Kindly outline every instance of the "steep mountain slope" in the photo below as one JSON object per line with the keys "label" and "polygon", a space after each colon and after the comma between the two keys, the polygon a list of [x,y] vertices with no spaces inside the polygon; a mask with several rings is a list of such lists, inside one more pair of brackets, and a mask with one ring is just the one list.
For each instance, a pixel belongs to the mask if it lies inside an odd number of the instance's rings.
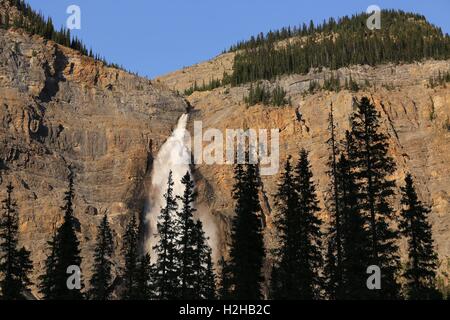
{"label": "steep mountain slope", "polygon": [[33,280],[41,273],[48,241],[55,227],[59,225],[63,214],[60,209],[67,184],[68,165],[73,166],[75,173],[75,215],[79,222],[78,231],[85,263],[84,276],[88,275],[96,229],[103,213],[107,212],[115,232],[116,248],[120,250],[122,228],[132,214],[141,214],[146,199],[145,182],[150,174],[152,156],[169,136],[180,115],[186,112],[187,105],[183,99],[159,85],[117,69],[105,67],[103,63],[84,56],[77,52],[36,36],[31,36],[20,31],[8,31],[0,29],[0,165],[0,198],[4,196],[6,183],[12,181],[15,188],[14,194],[20,211],[20,241],[31,251],[35,269]]}
{"label": "steep mountain slope", "polygon": [[[442,270],[447,268],[446,262],[450,256],[450,169],[449,164],[450,133],[448,124],[450,116],[450,87],[443,85],[433,88],[429,87],[429,79],[450,70],[450,60],[437,61],[430,60],[419,63],[405,64],[386,64],[372,67],[367,65],[341,68],[334,72],[327,69],[302,75],[283,76],[273,81],[262,81],[269,89],[279,85],[283,87],[292,101],[292,106],[278,107],[259,105],[248,107],[243,101],[249,90],[250,84],[233,87],[228,85],[209,91],[195,92],[187,98],[193,108],[192,121],[202,121],[203,132],[210,128],[216,128],[223,132],[227,129],[265,129],[278,128],[280,132],[280,169],[288,154],[297,159],[299,148],[304,147],[310,152],[311,161],[323,208],[329,180],[326,174],[328,154],[326,142],[328,138],[327,120],[331,102],[333,103],[339,131],[341,136],[349,126],[349,117],[353,109],[353,97],[370,96],[381,115],[383,131],[390,137],[391,153],[399,167],[395,175],[398,185],[402,184],[406,172],[411,171],[417,181],[421,198],[432,206],[431,220],[438,252],[443,263]],[[233,180],[233,167],[229,165],[211,165],[201,164],[196,169],[200,192],[200,204],[215,217],[218,226],[222,252],[227,252],[233,206],[231,195]],[[232,70],[231,52],[211,60],[156,79],[180,91],[190,87],[195,80],[221,77],[222,72]],[[274,238],[271,226],[278,175],[262,177],[263,189],[261,196],[267,223],[266,236],[267,243],[272,247]],[[330,78],[332,74],[342,80],[351,78],[362,88],[356,93],[343,89],[338,92],[319,90],[313,93],[309,93],[310,83],[315,81],[322,86],[325,78]],[[327,221],[326,209],[322,214]],[[204,142],[204,147],[210,143]],[[191,129],[193,135],[193,123]]]}

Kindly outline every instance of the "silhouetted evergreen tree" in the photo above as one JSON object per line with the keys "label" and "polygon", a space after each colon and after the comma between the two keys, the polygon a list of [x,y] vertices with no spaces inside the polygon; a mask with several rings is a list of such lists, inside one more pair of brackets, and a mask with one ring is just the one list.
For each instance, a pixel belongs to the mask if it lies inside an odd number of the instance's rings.
{"label": "silhouetted evergreen tree", "polygon": [[395,164],[393,160],[388,154],[388,137],[379,131],[379,114],[368,98],[364,97],[359,102],[355,101],[358,110],[351,116],[352,128],[351,132],[355,147],[354,158],[355,173],[359,186],[359,196],[361,213],[365,216],[370,232],[370,265],[376,265],[381,268],[382,281],[381,290],[372,290],[373,298],[394,299],[399,298],[399,286],[396,280],[399,269],[399,261],[397,241],[399,233],[393,229],[392,225],[394,214],[390,201],[394,194],[395,182],[389,178],[395,172]]}
{"label": "silhouetted evergreen tree", "polygon": [[240,300],[244,299],[253,300],[261,299],[262,296],[261,287],[263,279],[262,274],[262,266],[265,255],[262,232],[261,209],[258,196],[259,192],[259,184],[258,169],[256,165],[248,164],[245,171],[243,165],[239,164],[235,166],[235,182],[233,190],[233,197],[235,201],[235,216],[232,223],[232,240],[230,254],[230,271],[232,282],[232,298]]}
{"label": "silhouetted evergreen tree", "polygon": [[219,265],[220,270],[219,277],[217,293],[218,293],[218,298],[222,300],[227,300],[231,299],[231,288],[232,284],[229,264],[227,263],[223,257],[220,258]]}
{"label": "silhouetted evergreen tree", "polygon": [[197,220],[194,227],[193,238],[194,247],[193,256],[194,293],[193,298],[196,299],[201,299],[214,300],[216,295],[215,294],[216,289],[215,286],[215,277],[212,259],[212,251],[207,242],[207,241],[201,220]]}
{"label": "silhouetted evergreen tree", "polygon": [[154,289],[152,280],[153,270],[151,263],[150,256],[149,254],[145,254],[139,259],[138,266],[136,272],[137,272],[136,277],[136,300],[150,300],[153,296],[153,289]]}
{"label": "silhouetted evergreen tree", "polygon": [[298,264],[295,271],[298,282],[300,286],[299,291],[300,295],[299,299],[311,300],[320,298],[320,292],[323,286],[323,280],[321,277],[320,272],[323,267],[323,261],[321,252],[322,242],[321,221],[318,217],[319,207],[314,183],[312,180],[313,176],[308,159],[308,154],[303,148],[300,153],[300,158],[294,170],[295,174],[294,187],[298,196],[299,234],[297,246],[298,254],[297,260]]}
{"label": "silhouetted evergreen tree", "polygon": [[342,218],[341,228],[342,238],[342,289],[339,290],[341,298],[356,300],[370,298],[368,289],[366,285],[367,276],[366,269],[369,264],[370,252],[370,236],[366,224],[366,220],[360,209],[359,196],[359,185],[356,179],[354,162],[355,152],[355,145],[351,135],[347,130],[344,144],[346,152],[341,154],[337,164],[337,169],[338,191],[340,210]]}
{"label": "silhouetted evergreen tree", "polygon": [[45,272],[40,278],[40,291],[43,295],[45,299],[56,300],[79,300],[83,299],[83,295],[81,291],[83,287],[83,280],[80,278],[81,289],[69,289],[67,282],[70,275],[66,272],[70,266],[74,266],[81,267],[81,260],[79,246],[79,242],[75,232],[75,219],[73,215],[74,183],[74,175],[72,170],[69,166],[69,176],[68,174],[69,187],[64,196],[65,205],[61,208],[64,212],[64,219],[62,224],[56,231],[52,241],[48,242],[51,252],[45,263],[46,267]]}
{"label": "silhouetted evergreen tree", "polygon": [[421,202],[418,198],[411,175],[407,174],[405,181],[405,186],[401,187],[402,193],[401,205],[402,204],[400,229],[402,234],[408,239],[408,264],[404,276],[406,280],[406,294],[409,299],[418,300],[438,299],[442,298],[436,288],[436,272],[438,264],[438,257],[435,251],[433,242],[431,226],[428,220],[428,215],[431,210]]}
{"label": "silhouetted evergreen tree", "polygon": [[177,255],[177,260],[179,265],[180,289],[180,298],[186,300],[193,299],[200,292],[195,287],[196,278],[195,277],[195,264],[196,247],[195,238],[195,225],[193,215],[196,210],[193,205],[195,199],[194,184],[188,171],[183,177],[181,182],[184,186],[184,192],[182,197],[179,197],[182,205],[178,213],[177,224],[177,230],[181,235],[176,239]]}
{"label": "silhouetted evergreen tree", "polygon": [[134,214],[133,214],[126,228],[125,233],[123,237],[124,242],[123,243],[122,252],[124,259],[125,264],[122,276],[124,281],[124,290],[122,298],[125,300],[136,300],[138,293],[136,289],[137,283],[137,272],[139,255],[138,250],[138,236],[139,238],[137,222]]}
{"label": "silhouetted evergreen tree", "polygon": [[18,224],[19,220],[16,203],[12,197],[14,188],[10,182],[7,186],[7,196],[2,202],[2,213],[0,217],[0,279],[1,299],[6,300],[20,300],[24,298],[23,295],[24,291],[28,290],[31,283],[28,275],[32,269],[32,265],[30,259],[30,253],[24,248],[18,249]]}
{"label": "silhouetted evergreen tree", "polygon": [[271,281],[271,295],[273,299],[293,300],[302,298],[301,286],[300,282],[303,278],[298,274],[300,261],[301,222],[302,222],[299,209],[299,197],[297,193],[293,169],[290,160],[288,156],[281,178],[276,196],[277,212],[275,218],[275,224],[279,239],[280,246],[275,251],[275,255],[277,259],[278,263],[273,267]]}
{"label": "silhouetted evergreen tree", "polygon": [[47,242],[48,248],[51,250],[45,261],[45,269],[44,273],[38,277],[39,281],[39,293],[42,295],[43,299],[48,300],[53,299],[54,295],[54,290],[56,282],[55,272],[56,264],[56,230],[53,235],[51,240]]}
{"label": "silhouetted evergreen tree", "polygon": [[90,282],[90,286],[91,286],[89,294],[91,299],[96,300],[109,300],[111,293],[111,289],[110,289],[112,278],[111,270],[112,268],[112,255],[114,251],[113,238],[111,229],[109,225],[107,215],[105,214],[98,229],[96,244],[94,251],[94,263],[92,275]]}
{"label": "silhouetted evergreen tree", "polygon": [[176,299],[179,295],[179,285],[177,259],[176,260],[177,254],[176,240],[179,233],[174,218],[177,208],[177,202],[173,190],[174,183],[172,177],[172,171],[169,174],[167,191],[164,196],[165,200],[165,205],[161,210],[157,226],[159,240],[157,245],[154,248],[157,258],[155,269],[155,283],[157,298],[161,300]]}
{"label": "silhouetted evergreen tree", "polygon": [[329,136],[328,143],[329,149],[328,174],[330,178],[330,182],[329,193],[327,199],[327,208],[330,214],[330,227],[328,231],[327,254],[326,260],[328,271],[328,293],[331,298],[335,299],[339,299],[343,298],[343,275],[342,228],[342,207],[340,203],[341,198],[339,186],[340,182],[338,172],[338,155],[339,157],[338,142],[336,136],[336,127],[334,119],[333,106],[331,103],[329,118],[329,126],[328,124]]}

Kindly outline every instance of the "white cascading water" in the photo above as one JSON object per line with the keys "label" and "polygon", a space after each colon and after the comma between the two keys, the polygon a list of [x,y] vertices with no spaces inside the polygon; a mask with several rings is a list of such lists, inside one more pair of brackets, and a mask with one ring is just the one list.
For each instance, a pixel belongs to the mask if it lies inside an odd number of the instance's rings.
{"label": "white cascading water", "polygon": [[170,170],[172,170],[174,185],[174,195],[182,196],[184,189],[181,180],[186,173],[191,171],[189,165],[191,156],[190,147],[187,142],[188,133],[186,129],[188,119],[188,115],[184,114],[180,118],[175,129],[169,138],[163,145],[153,163],[152,178],[148,203],[146,210],[145,219],[147,226],[147,234],[145,242],[145,248],[150,254],[157,240],[155,236],[157,228],[157,219],[160,214],[161,209],[165,204],[164,195],[167,190],[167,184]]}

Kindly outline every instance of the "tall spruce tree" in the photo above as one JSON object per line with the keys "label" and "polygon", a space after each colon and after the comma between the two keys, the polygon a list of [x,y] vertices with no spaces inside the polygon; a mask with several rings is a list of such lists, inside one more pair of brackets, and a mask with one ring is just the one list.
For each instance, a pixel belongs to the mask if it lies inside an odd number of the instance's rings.
{"label": "tall spruce tree", "polygon": [[2,201],[3,207],[3,211],[0,217],[0,280],[1,298],[4,300],[20,300],[24,298],[23,293],[28,290],[31,283],[29,277],[32,267],[29,251],[22,247],[20,250],[18,247],[18,223],[19,219],[18,215],[16,202],[12,198],[14,188],[10,182],[7,186],[7,197]]}
{"label": "tall spruce tree", "polygon": [[340,200],[340,195],[338,169],[338,156],[339,158],[338,142],[336,136],[336,127],[334,119],[333,104],[331,104],[330,108],[328,129],[329,133],[328,145],[329,149],[328,173],[330,181],[329,193],[327,197],[327,208],[330,214],[330,226],[328,231],[327,252],[326,264],[328,272],[328,279],[327,290],[331,299],[343,299],[343,272],[342,223],[342,216]]}
{"label": "tall spruce tree", "polygon": [[238,164],[235,168],[235,182],[233,190],[233,197],[235,201],[235,216],[232,223],[232,240],[230,254],[230,271],[232,282],[232,298],[240,300],[257,300],[262,298],[262,293],[261,291],[263,279],[262,274],[262,267],[265,254],[263,237],[262,232],[261,209],[258,195],[259,193],[259,181],[257,165],[247,164],[245,170],[243,164]]}
{"label": "tall spruce tree", "polygon": [[394,161],[388,154],[388,139],[386,135],[380,132],[379,120],[380,116],[367,97],[363,97],[359,102],[355,100],[357,109],[351,117],[353,141],[355,145],[354,163],[356,177],[359,183],[359,191],[360,209],[366,218],[370,233],[370,251],[369,264],[378,266],[381,270],[381,290],[372,290],[372,298],[399,299],[399,286],[396,280],[399,269],[399,259],[397,242],[398,232],[391,227],[394,220],[394,212],[391,206],[390,202],[394,194],[395,182],[389,178],[394,172],[396,167]]}
{"label": "tall spruce tree", "polygon": [[219,275],[217,292],[219,300],[227,300],[231,299],[231,288],[232,284],[229,264],[227,262],[224,258],[223,255],[219,261],[220,274],[219,272]]}
{"label": "tall spruce tree", "polygon": [[291,157],[288,157],[281,178],[276,196],[277,212],[275,218],[275,224],[279,239],[279,246],[275,251],[275,256],[278,263],[274,265],[272,272],[271,287],[271,296],[275,299],[291,300],[300,299],[302,295],[300,282],[302,277],[298,273],[300,250],[301,221],[299,209],[299,197],[296,189],[294,173],[291,163]]}
{"label": "tall spruce tree", "polygon": [[321,276],[321,271],[323,267],[323,261],[321,252],[322,242],[321,221],[318,216],[319,208],[313,177],[306,150],[302,149],[300,152],[300,158],[294,170],[295,174],[294,187],[298,196],[299,232],[297,247],[299,255],[297,259],[298,265],[296,266],[295,273],[300,287],[299,290],[300,295],[299,299],[306,300],[316,299],[320,298],[320,293],[323,287],[323,280]]}
{"label": "tall spruce tree", "polygon": [[126,228],[125,233],[123,237],[124,241],[123,243],[122,252],[124,259],[125,264],[123,272],[122,277],[124,281],[124,289],[122,297],[125,300],[134,300],[137,298],[136,283],[137,279],[136,279],[138,264],[139,255],[138,250],[138,228],[136,218],[137,217],[133,214]]}
{"label": "tall spruce tree", "polygon": [[179,285],[178,268],[176,259],[177,255],[176,240],[179,233],[178,232],[174,216],[177,209],[177,202],[173,190],[174,184],[172,176],[172,172],[170,172],[168,180],[167,191],[164,196],[165,200],[165,205],[162,209],[158,219],[157,228],[159,240],[157,244],[153,248],[157,256],[157,259],[155,267],[155,285],[157,298],[161,300],[176,299],[179,295]]}
{"label": "tall spruce tree", "polygon": [[369,264],[370,250],[368,229],[366,227],[366,220],[361,212],[359,204],[359,188],[354,171],[354,162],[355,146],[353,142],[351,134],[347,131],[344,143],[345,147],[345,154],[341,154],[337,164],[337,170],[339,203],[341,208],[342,220],[341,228],[342,238],[342,287],[339,298],[356,300],[370,298],[366,282],[367,277],[366,270]]}
{"label": "tall spruce tree", "polygon": [[436,288],[436,272],[438,264],[438,257],[435,251],[433,242],[431,226],[428,220],[428,214],[432,211],[419,200],[415,188],[411,174],[407,173],[405,180],[405,185],[401,188],[402,194],[401,204],[402,204],[400,228],[401,233],[407,238],[408,244],[408,261],[404,276],[406,280],[406,295],[408,299],[419,300],[437,299],[441,298]]}
{"label": "tall spruce tree", "polygon": [[154,290],[152,279],[153,281],[153,269],[151,263],[150,255],[147,253],[140,257],[137,268],[136,273],[137,271],[136,278],[136,300],[150,300],[153,296],[153,288]]}
{"label": "tall spruce tree", "polygon": [[194,277],[193,286],[194,292],[193,299],[206,299],[211,300],[215,299],[215,278],[211,254],[212,254],[211,249],[207,243],[207,241],[201,220],[197,220],[194,227],[193,238],[194,247],[193,254],[193,273]]}
{"label": "tall spruce tree", "polygon": [[113,237],[111,229],[109,225],[107,215],[105,214],[98,228],[96,244],[94,251],[94,263],[92,275],[90,282],[91,287],[89,293],[90,299],[97,300],[108,300],[111,294],[111,290],[110,288],[112,280],[112,255],[114,250]]}
{"label": "tall spruce tree", "polygon": [[69,183],[68,189],[65,193],[64,200],[65,204],[61,208],[64,213],[63,223],[56,231],[53,240],[49,242],[51,253],[47,259],[45,274],[40,277],[41,281],[40,288],[41,292],[46,299],[57,300],[79,300],[83,299],[83,294],[80,290],[83,289],[83,281],[80,274],[80,279],[81,289],[68,287],[68,279],[70,275],[67,272],[69,267],[74,266],[81,268],[81,264],[82,260],[80,255],[79,242],[75,230],[75,219],[73,213],[73,202],[75,194],[74,189],[74,174],[72,168],[69,167],[68,181]]}
{"label": "tall spruce tree", "polygon": [[44,300],[48,300],[53,299],[54,294],[54,290],[56,282],[55,274],[56,260],[56,230],[53,235],[51,240],[47,242],[48,247],[50,252],[45,261],[45,270],[43,274],[38,277],[39,283],[38,288],[39,286],[39,292]]}
{"label": "tall spruce tree", "polygon": [[180,298],[186,300],[193,299],[200,293],[195,287],[196,280],[195,273],[197,272],[195,262],[195,256],[201,254],[196,252],[200,248],[196,248],[195,237],[195,224],[193,215],[196,210],[193,205],[195,199],[194,184],[188,171],[183,177],[181,182],[184,186],[184,192],[182,197],[179,197],[182,205],[178,213],[177,224],[178,224],[177,229],[180,235],[176,240],[177,254],[177,258],[179,265],[180,289]]}

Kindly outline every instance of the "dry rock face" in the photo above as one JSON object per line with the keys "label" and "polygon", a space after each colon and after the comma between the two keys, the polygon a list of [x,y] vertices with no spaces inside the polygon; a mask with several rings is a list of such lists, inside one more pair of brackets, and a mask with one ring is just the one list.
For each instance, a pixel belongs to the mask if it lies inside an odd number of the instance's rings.
{"label": "dry rock face", "polygon": [[32,37],[17,31],[7,31],[0,29],[0,166],[0,197],[4,196],[6,183],[11,181],[16,189],[14,193],[20,213],[20,241],[31,251],[35,269],[33,279],[42,272],[43,263],[46,256],[46,243],[62,218],[61,210],[63,194],[67,187],[68,164],[73,166],[75,174],[75,215],[79,222],[77,228],[85,264],[82,269],[87,278],[97,226],[103,213],[107,213],[114,230],[117,252],[120,248],[122,230],[131,215],[142,213],[146,198],[145,183],[150,175],[152,156],[170,134],[180,115],[186,112],[187,105],[183,99],[158,84],[153,85],[150,81],[104,65],[80,54],[39,37]]}
{"label": "dry rock face", "polygon": [[[439,72],[450,70],[450,61],[429,61],[422,63],[395,66],[385,65],[376,67],[358,66],[337,70],[341,80],[350,76],[366,88],[356,93],[345,90],[334,92],[320,91],[314,94],[307,93],[310,80],[323,81],[325,75],[329,76],[329,71],[283,77],[276,82],[283,87],[292,99],[292,106],[272,107],[259,105],[248,107],[243,103],[243,96],[248,94],[249,86],[219,88],[208,92],[195,92],[188,99],[193,108],[192,121],[202,121],[204,131],[209,128],[217,128],[223,132],[227,129],[267,129],[278,128],[280,133],[280,171],[288,154],[297,159],[301,147],[308,149],[322,208],[329,180],[326,174],[328,154],[326,142],[328,138],[327,121],[331,103],[333,103],[339,132],[341,136],[349,126],[349,117],[354,109],[353,98],[367,96],[372,99],[381,115],[381,127],[390,139],[390,152],[399,167],[394,177],[400,187],[408,170],[414,175],[420,197],[432,207],[431,221],[437,248],[445,270],[447,260],[450,256],[450,152],[450,132],[448,126],[450,114],[450,88],[443,86],[428,89],[428,80]],[[201,196],[199,200],[215,218],[218,227],[222,252],[228,251],[230,221],[233,215],[233,202],[231,196],[233,181],[233,168],[229,165],[202,165],[197,166],[196,173]],[[274,208],[274,199],[279,175],[262,177],[264,187],[261,197],[267,222],[266,236],[268,247],[273,246],[275,238],[270,224]],[[167,81],[169,86],[176,85],[178,90],[183,90],[191,85],[191,79],[199,79],[199,67],[195,66],[160,78],[161,81]],[[217,57],[210,64],[217,71],[217,62],[227,57]],[[265,81],[265,85],[273,88],[276,84]],[[395,208],[399,209],[399,199],[395,200]],[[323,210],[323,219],[327,221],[327,212]],[[208,63],[203,63],[203,69]]]}

